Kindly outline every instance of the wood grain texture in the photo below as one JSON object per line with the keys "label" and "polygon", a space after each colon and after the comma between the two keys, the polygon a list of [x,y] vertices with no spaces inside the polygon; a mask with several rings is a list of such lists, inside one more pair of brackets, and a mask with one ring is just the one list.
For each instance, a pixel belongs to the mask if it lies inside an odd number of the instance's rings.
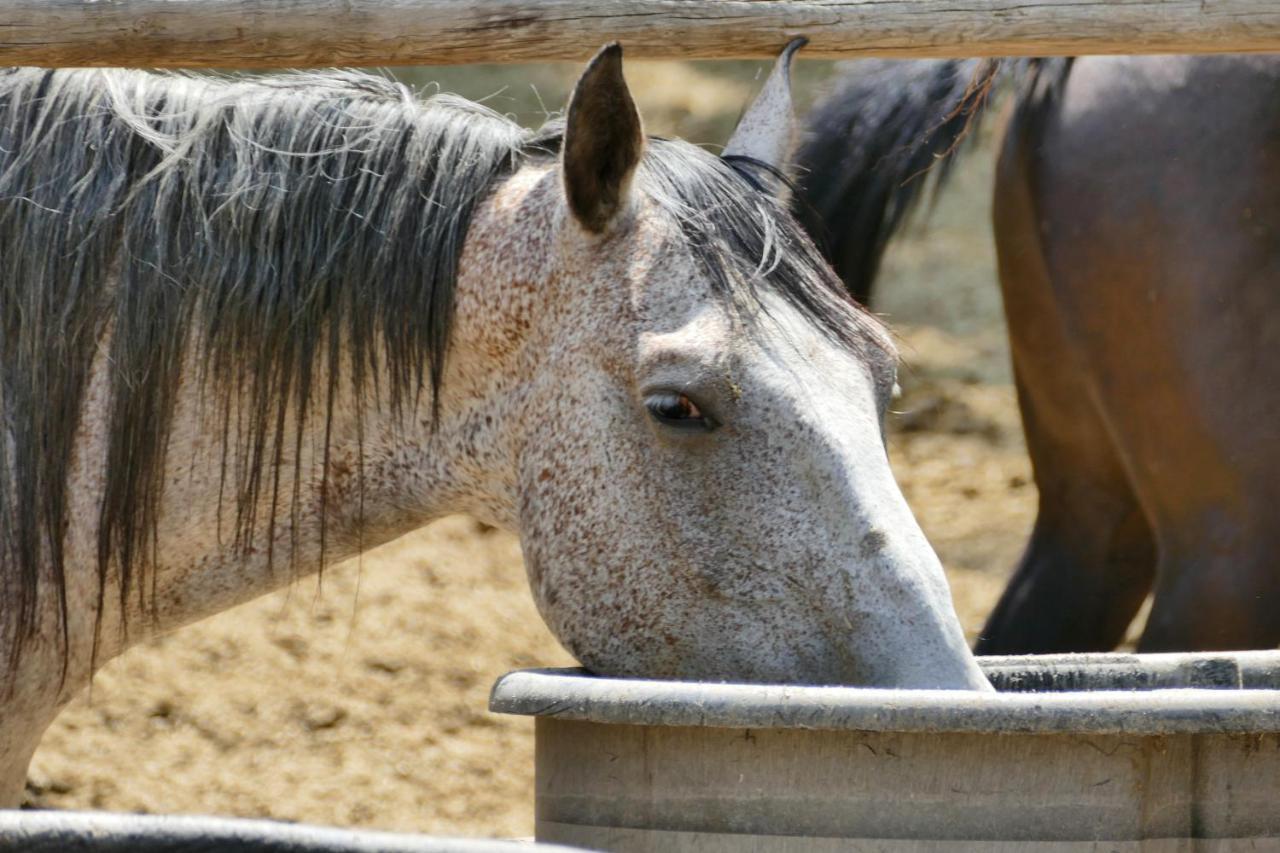
{"label": "wood grain texture", "polygon": [[583,60],[608,40],[622,40],[630,58],[768,58],[798,35],[810,38],[805,57],[897,56],[916,57],[1280,51],[1280,4],[1273,0],[0,0],[0,63],[51,66],[244,67],[304,67]]}

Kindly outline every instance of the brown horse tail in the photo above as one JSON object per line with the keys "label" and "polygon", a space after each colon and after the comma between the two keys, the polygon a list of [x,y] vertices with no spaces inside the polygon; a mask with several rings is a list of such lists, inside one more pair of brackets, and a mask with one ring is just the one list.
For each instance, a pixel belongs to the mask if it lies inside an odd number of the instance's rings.
{"label": "brown horse tail", "polygon": [[797,159],[796,212],[819,246],[823,247],[852,296],[865,305],[868,301],[885,247],[929,187],[934,194],[942,188],[964,140],[972,137],[998,80],[1011,76],[1021,90],[1023,80],[1040,79],[1047,61],[948,60],[904,61],[869,60],[852,63],[809,114]]}

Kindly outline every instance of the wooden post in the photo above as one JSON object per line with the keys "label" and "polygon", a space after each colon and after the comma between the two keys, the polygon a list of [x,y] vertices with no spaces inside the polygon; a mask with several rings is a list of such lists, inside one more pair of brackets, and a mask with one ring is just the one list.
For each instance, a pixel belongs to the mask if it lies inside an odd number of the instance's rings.
{"label": "wooden post", "polygon": [[921,57],[1280,51],[1280,2],[1274,0],[805,0],[0,0],[0,64],[177,67],[299,67],[581,60],[610,39],[622,41],[630,58],[770,58],[790,39],[801,34],[811,39],[805,57],[847,58],[861,56]]}

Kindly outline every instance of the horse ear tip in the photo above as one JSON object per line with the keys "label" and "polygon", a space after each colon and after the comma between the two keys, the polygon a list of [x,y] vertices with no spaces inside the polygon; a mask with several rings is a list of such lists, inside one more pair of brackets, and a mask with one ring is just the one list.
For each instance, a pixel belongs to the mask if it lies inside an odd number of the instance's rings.
{"label": "horse ear tip", "polygon": [[623,51],[620,41],[615,40],[606,44],[597,51],[588,64],[589,70],[602,65],[620,65],[622,59]]}
{"label": "horse ear tip", "polygon": [[599,97],[603,94],[622,92],[625,98],[629,98],[622,65],[622,49],[619,42],[613,41],[600,48],[590,60],[581,73],[570,100],[570,114],[575,104],[590,98]]}
{"label": "horse ear tip", "polygon": [[780,67],[783,74],[789,75],[790,70],[797,53],[803,48],[809,44],[809,39],[804,36],[798,36],[787,43],[779,54],[775,64]]}

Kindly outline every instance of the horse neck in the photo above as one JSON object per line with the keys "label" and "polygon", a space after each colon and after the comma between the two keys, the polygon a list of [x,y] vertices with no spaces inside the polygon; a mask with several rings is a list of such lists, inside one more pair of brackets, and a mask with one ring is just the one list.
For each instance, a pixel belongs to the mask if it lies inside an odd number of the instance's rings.
{"label": "horse neck", "polygon": [[[520,390],[533,370],[527,335],[544,294],[535,283],[544,276],[551,240],[545,236],[555,210],[544,170],[527,170],[503,183],[477,211],[465,242],[455,296],[453,333],[443,384],[434,410],[429,391],[399,411],[341,381],[332,413],[311,411],[296,455],[291,443],[279,461],[280,488],[262,488],[246,537],[236,537],[232,522],[237,510],[224,476],[226,446],[236,435],[223,436],[223,414],[197,382],[185,380],[179,393],[167,453],[153,564],[148,567],[143,595],[130,594],[120,608],[118,578],[110,574],[95,659],[92,649],[98,593],[96,570],[97,529],[94,523],[74,523],[67,540],[73,669],[82,675],[149,634],[171,630],[246,601],[419,528],[445,514],[462,511],[507,529],[517,529],[515,458],[518,452]],[[98,519],[103,481],[102,459],[109,425],[103,416],[109,380],[106,357],[98,355],[86,397],[81,447],[69,481],[75,519]],[[291,435],[297,413],[289,410],[284,434]],[[198,375],[198,366],[190,359],[184,375]],[[330,440],[326,453],[321,437],[327,430]]]}

